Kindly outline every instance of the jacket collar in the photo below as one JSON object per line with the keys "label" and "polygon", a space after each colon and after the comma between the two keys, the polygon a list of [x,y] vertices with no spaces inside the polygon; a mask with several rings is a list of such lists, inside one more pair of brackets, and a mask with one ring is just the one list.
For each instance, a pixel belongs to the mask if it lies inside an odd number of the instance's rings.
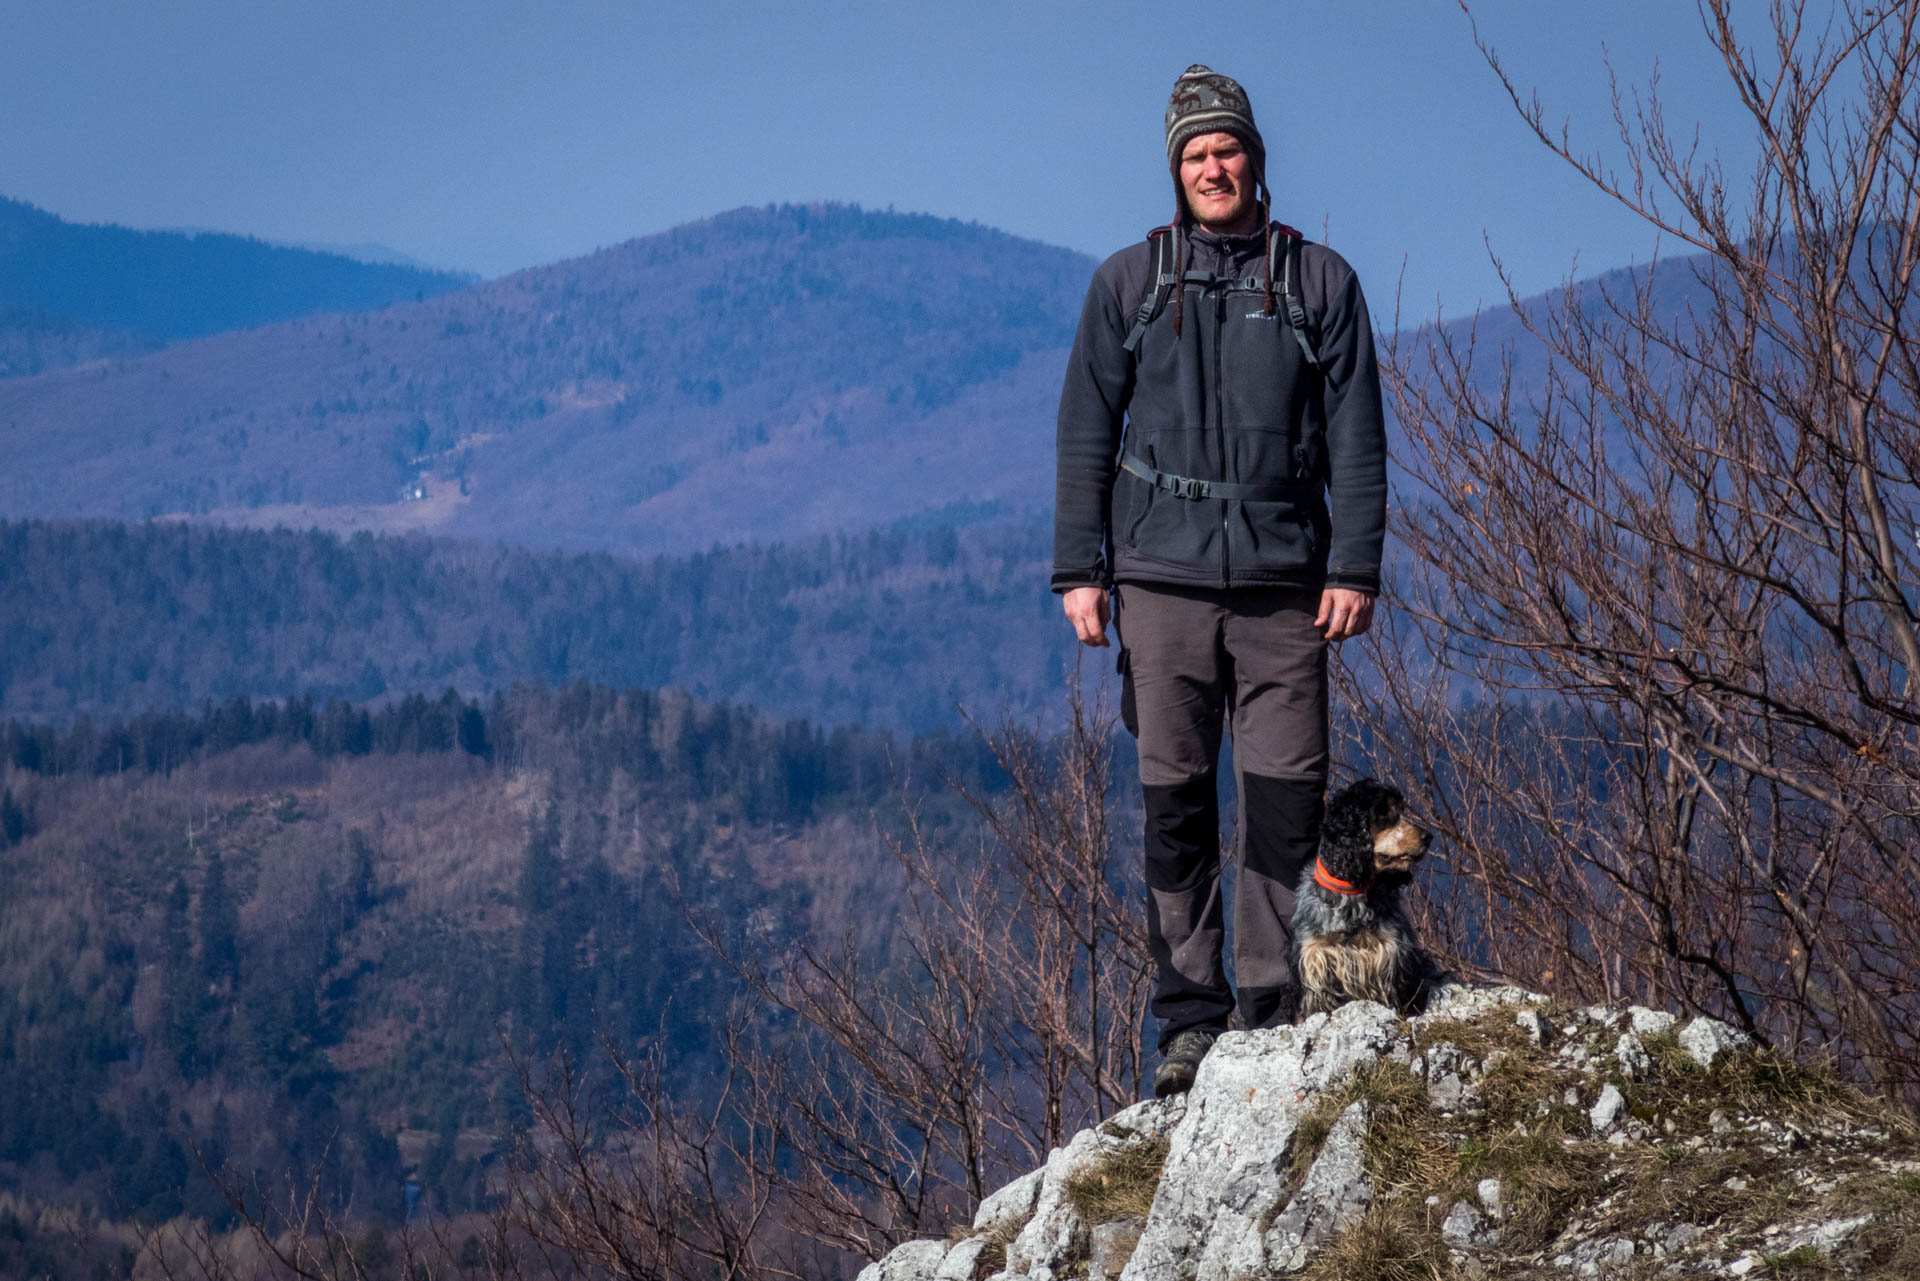
{"label": "jacket collar", "polygon": [[1266,241],[1271,225],[1243,235],[1220,234],[1207,229],[1196,223],[1190,223],[1188,232],[1197,246],[1236,262],[1265,254]]}

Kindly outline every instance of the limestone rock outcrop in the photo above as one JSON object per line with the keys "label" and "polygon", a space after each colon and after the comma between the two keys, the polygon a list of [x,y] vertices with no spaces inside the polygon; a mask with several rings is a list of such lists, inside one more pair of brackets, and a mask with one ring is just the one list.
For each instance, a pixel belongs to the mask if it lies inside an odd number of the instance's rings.
{"label": "limestone rock outcrop", "polygon": [[[1190,1095],[1137,1104],[1076,1135],[1044,1164],[981,1202],[970,1231],[951,1239],[908,1241],[861,1274],[861,1281],[1208,1281],[1292,1276],[1333,1277],[1389,1248],[1440,1275],[1592,1277],[1790,1275],[1781,1268],[1817,1268],[1822,1276],[1920,1276],[1920,1138],[1906,1116],[1814,1070],[1761,1050],[1749,1035],[1722,1023],[1636,1007],[1564,1008],[1523,989],[1452,987],[1412,1020],[1364,1001],[1280,1029],[1224,1034],[1203,1063]],[[1138,1212],[1086,1194],[1086,1188],[1140,1179]]]}

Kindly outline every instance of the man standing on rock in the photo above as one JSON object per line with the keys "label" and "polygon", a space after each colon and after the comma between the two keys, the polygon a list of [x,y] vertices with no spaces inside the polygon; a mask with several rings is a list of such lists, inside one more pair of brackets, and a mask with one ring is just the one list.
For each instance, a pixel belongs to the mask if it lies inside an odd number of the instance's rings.
{"label": "man standing on rock", "polygon": [[1293,890],[1316,849],[1328,769],[1327,645],[1367,631],[1378,586],[1386,500],[1384,420],[1369,316],[1354,270],[1335,253],[1270,220],[1264,144],[1240,84],[1197,64],[1179,76],[1166,111],[1166,147],[1178,201],[1175,221],[1107,260],[1093,276],[1066,375],[1058,420],[1054,586],[1081,643],[1104,648],[1110,617],[1120,644],[1124,720],[1137,739],[1144,796],[1148,932],[1158,971],[1151,1007],[1161,1030],[1156,1095],[1184,1092],[1236,1004],[1223,972],[1217,767],[1223,724],[1232,731],[1239,800],[1234,968],[1241,1019],[1253,1028],[1292,1021],[1296,992],[1289,956]]}

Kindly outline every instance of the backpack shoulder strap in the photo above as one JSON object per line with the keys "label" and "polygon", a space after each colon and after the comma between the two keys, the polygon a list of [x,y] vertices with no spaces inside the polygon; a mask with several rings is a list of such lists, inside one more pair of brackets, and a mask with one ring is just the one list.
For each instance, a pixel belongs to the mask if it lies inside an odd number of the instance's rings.
{"label": "backpack shoulder strap", "polygon": [[1148,286],[1137,313],[1135,321],[1123,345],[1128,354],[1136,353],[1147,327],[1164,307],[1178,281],[1176,266],[1172,260],[1174,238],[1172,224],[1155,227],[1148,234],[1148,242],[1151,248],[1151,264]]}
{"label": "backpack shoulder strap", "polygon": [[1281,268],[1281,291],[1290,327],[1309,365],[1318,370],[1324,370],[1324,363],[1318,349],[1320,333],[1304,305],[1302,285],[1301,250],[1303,238],[1300,232],[1284,224],[1275,223],[1270,232],[1269,251],[1269,270],[1278,264]]}

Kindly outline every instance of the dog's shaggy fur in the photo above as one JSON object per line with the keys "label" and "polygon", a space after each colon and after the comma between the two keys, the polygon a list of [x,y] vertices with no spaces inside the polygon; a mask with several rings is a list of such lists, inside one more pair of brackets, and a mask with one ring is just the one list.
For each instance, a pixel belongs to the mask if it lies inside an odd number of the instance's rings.
{"label": "dog's shaggy fur", "polygon": [[1431,834],[1405,818],[1403,794],[1391,787],[1367,778],[1340,791],[1329,801],[1322,829],[1318,868],[1308,867],[1298,888],[1292,923],[1294,972],[1300,985],[1299,1017],[1330,1010],[1350,1000],[1373,1000],[1410,1014],[1424,1005],[1428,986],[1438,976],[1432,962],[1419,948],[1398,899],[1430,844]]}

